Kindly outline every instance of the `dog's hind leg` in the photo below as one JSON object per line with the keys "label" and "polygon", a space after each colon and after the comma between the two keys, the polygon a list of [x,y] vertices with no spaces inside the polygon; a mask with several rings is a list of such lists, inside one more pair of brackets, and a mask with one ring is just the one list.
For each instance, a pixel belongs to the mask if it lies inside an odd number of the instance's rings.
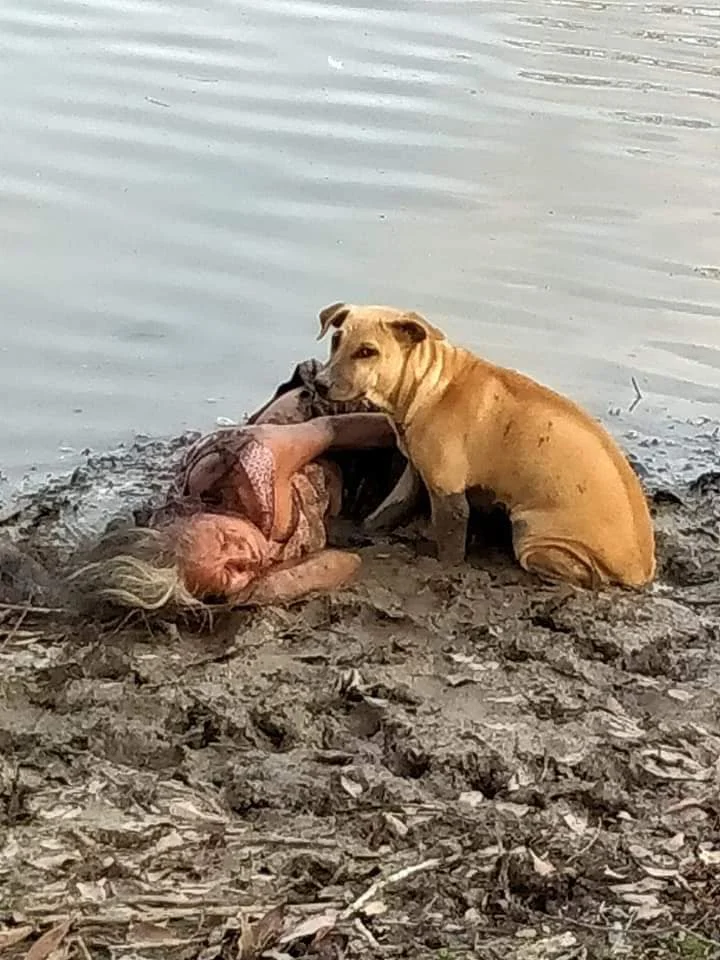
{"label": "dog's hind leg", "polygon": [[564,582],[587,589],[595,589],[607,583],[609,579],[606,572],[583,544],[570,538],[528,535],[522,531],[524,524],[520,523],[513,527],[513,540],[516,557],[522,568],[552,582]]}

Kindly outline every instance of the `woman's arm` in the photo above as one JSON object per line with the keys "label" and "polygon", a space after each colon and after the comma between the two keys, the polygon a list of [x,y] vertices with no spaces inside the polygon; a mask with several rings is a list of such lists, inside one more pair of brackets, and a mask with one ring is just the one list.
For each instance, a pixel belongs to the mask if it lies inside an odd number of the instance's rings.
{"label": "woman's arm", "polygon": [[310,463],[316,460],[330,449],[366,449],[376,447],[392,447],[395,443],[395,434],[390,421],[382,414],[344,414],[335,416],[315,418],[300,424],[274,425],[269,424],[246,429],[256,431],[257,440],[272,451],[274,470],[274,506],[273,537],[281,535],[280,531],[286,531],[292,515],[292,477]]}
{"label": "woman's arm", "polygon": [[324,550],[292,565],[275,568],[258,580],[244,596],[238,605],[263,605],[289,603],[300,599],[313,592],[325,592],[340,588],[350,582],[360,567],[361,561],[358,555],[343,551],[333,550]]}
{"label": "woman's arm", "polygon": [[300,424],[268,424],[252,428],[258,431],[258,438],[272,449],[275,463],[276,479],[282,483],[287,483],[292,475],[331,449],[364,449],[396,446],[395,432],[389,419],[383,414],[346,414],[315,418]]}
{"label": "woman's arm", "polygon": [[390,448],[396,446],[396,433],[389,418],[383,413],[353,413],[317,418],[326,421],[332,438],[328,449],[348,449]]}

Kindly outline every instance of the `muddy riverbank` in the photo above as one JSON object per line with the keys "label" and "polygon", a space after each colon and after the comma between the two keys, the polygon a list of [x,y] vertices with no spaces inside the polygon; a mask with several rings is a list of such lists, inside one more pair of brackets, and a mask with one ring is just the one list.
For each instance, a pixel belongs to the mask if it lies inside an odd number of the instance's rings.
{"label": "muddy riverbank", "polygon": [[[70,615],[52,582],[28,605],[5,581],[0,633],[0,943],[8,957],[23,956],[39,934],[55,930],[54,940],[37,945],[40,957],[249,958],[269,949],[268,956],[489,958],[714,957],[720,952],[720,541],[720,475],[707,473],[688,484],[651,491],[660,565],[657,584],[640,597],[613,590],[596,595],[542,585],[516,568],[501,543],[475,553],[466,571],[447,576],[412,529],[359,548],[365,561],[361,578],[351,590],[291,607],[221,617],[209,632],[174,623],[100,625]],[[146,440],[112,457],[91,457],[83,467],[4,511],[4,530],[52,567],[109,517],[141,509],[149,489],[159,492],[186,436],[168,444]]]}

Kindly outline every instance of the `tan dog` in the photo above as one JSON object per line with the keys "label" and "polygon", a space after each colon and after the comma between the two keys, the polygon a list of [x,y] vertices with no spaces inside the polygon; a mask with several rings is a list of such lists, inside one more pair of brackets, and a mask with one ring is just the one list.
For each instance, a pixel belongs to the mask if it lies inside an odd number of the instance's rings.
{"label": "tan dog", "polygon": [[[365,398],[389,414],[395,424],[399,445],[426,485],[431,500],[434,536],[440,561],[457,564],[464,559],[470,500],[491,501],[505,505],[512,521],[514,551],[521,566],[544,577],[590,587],[612,582],[638,588],[655,577],[654,534],[646,500],[634,471],[606,430],[574,403],[517,372],[496,366],[450,344],[442,333],[417,314],[380,306],[355,306],[337,303],[322,310],[320,338],[333,326],[331,356],[317,379],[317,387],[334,402]],[[405,495],[412,495],[412,477],[404,477]]]}

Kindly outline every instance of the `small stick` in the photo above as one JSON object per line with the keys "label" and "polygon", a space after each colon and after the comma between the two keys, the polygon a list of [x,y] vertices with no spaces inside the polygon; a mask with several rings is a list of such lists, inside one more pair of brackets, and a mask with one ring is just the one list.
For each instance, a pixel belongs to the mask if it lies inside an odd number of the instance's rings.
{"label": "small stick", "polygon": [[34,614],[58,614],[67,613],[67,609],[56,607],[47,607],[35,606],[29,603],[22,604],[0,603],[0,610],[4,610],[13,611],[21,613],[25,611]]}
{"label": "small stick", "polygon": [[567,860],[567,864],[568,866],[572,864],[593,847],[600,835],[602,827],[600,823],[588,842]]}
{"label": "small stick", "polygon": [[84,940],[81,935],[77,934],[74,939],[78,945],[82,954],[83,954],[84,960],[92,960],[92,957]]}
{"label": "small stick", "polygon": [[631,381],[635,391],[635,397],[632,403],[629,408],[629,412],[633,412],[636,407],[644,398],[642,393],[639,387],[635,376],[631,376]]}
{"label": "small stick", "polygon": [[[138,910],[121,903],[116,909],[77,918],[76,927],[86,930],[98,927],[126,927],[129,921],[139,920],[157,922],[188,919],[195,920],[200,916],[225,918],[235,916],[238,911],[238,903],[236,899],[230,903],[220,904],[207,901],[198,901],[186,907],[172,907]],[[295,910],[311,913],[319,912],[329,909],[339,909],[343,903],[339,901],[326,901],[314,903],[301,903],[289,905]],[[39,914],[43,924],[50,924],[66,918],[65,914],[48,914],[41,906],[25,911],[33,916]],[[262,915],[273,908],[274,904],[260,904],[256,903],[242,906],[243,912]]]}
{"label": "small stick", "polygon": [[14,625],[6,637],[0,649],[5,649],[17,635],[30,609],[30,604],[28,603],[18,617]]}
{"label": "small stick", "polygon": [[363,936],[374,949],[379,950],[381,945],[371,932],[365,925],[360,918],[355,918],[353,925],[358,932]]}
{"label": "small stick", "polygon": [[203,936],[198,936],[186,939],[175,938],[170,935],[167,940],[155,940],[110,944],[111,950],[144,950],[161,949],[176,946],[185,946],[203,942],[207,939]]}
{"label": "small stick", "polygon": [[307,838],[273,834],[256,834],[248,833],[246,829],[228,826],[226,833],[229,839],[240,839],[249,846],[256,846],[274,844],[291,847],[321,847],[331,849],[338,849],[338,842],[334,839],[313,837]]}
{"label": "small stick", "polygon": [[432,858],[415,865],[404,868],[374,883],[340,914],[339,920],[346,920],[358,912],[365,904],[373,899],[379,893],[388,886],[392,885],[423,871],[436,869],[443,862],[438,858]]}

